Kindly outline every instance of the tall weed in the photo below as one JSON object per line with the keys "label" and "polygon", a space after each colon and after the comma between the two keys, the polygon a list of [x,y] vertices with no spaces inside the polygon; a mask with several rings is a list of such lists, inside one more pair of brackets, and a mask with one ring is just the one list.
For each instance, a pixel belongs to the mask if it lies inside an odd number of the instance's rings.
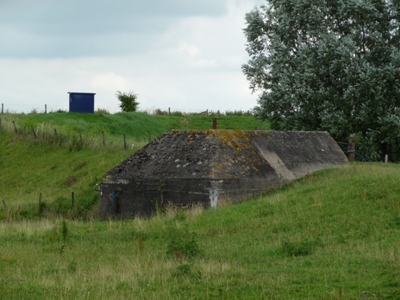
{"label": "tall weed", "polygon": [[167,240],[167,250],[166,252],[168,255],[178,259],[187,259],[193,258],[201,254],[201,250],[198,242],[196,237],[196,233],[189,231],[188,224],[186,223],[180,224],[180,226],[177,226],[176,222],[172,221],[167,228],[165,235]]}

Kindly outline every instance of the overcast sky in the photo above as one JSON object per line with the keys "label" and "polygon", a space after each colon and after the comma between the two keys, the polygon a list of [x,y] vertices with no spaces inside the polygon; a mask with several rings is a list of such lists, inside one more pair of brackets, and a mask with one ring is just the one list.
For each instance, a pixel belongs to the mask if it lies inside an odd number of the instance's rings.
{"label": "overcast sky", "polygon": [[43,111],[46,103],[49,111],[61,109],[68,110],[69,104],[68,92],[95,92],[95,109],[102,108],[112,112],[120,111],[115,91],[138,93],[139,110],[169,109],[190,112],[198,112],[206,110],[251,110],[257,103],[257,95],[250,92],[248,83],[241,70],[241,65],[247,62],[248,56],[245,50],[245,38],[243,33],[245,14],[266,0],[76,0],[0,0],[0,103],[4,103],[4,109],[13,112],[29,112],[33,109]]}

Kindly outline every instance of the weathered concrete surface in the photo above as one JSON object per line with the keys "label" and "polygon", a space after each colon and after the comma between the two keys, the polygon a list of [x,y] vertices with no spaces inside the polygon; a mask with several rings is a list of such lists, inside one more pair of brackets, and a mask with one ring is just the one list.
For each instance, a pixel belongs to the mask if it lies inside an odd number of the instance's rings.
{"label": "weathered concrete surface", "polygon": [[200,203],[205,207],[214,207],[223,199],[234,202],[241,201],[252,196],[280,186],[314,171],[343,165],[347,162],[347,158],[333,139],[327,132],[293,132],[229,130],[181,131],[174,130],[166,133],[147,145],[122,163],[104,175],[100,192],[100,216],[104,218],[110,217],[125,218],[150,215],[156,208],[172,204],[185,206]]}

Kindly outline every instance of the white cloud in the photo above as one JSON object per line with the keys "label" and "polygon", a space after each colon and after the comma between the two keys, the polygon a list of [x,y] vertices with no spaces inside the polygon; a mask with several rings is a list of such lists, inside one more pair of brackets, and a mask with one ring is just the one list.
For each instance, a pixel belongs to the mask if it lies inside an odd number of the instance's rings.
{"label": "white cloud", "polygon": [[101,91],[111,91],[111,92],[128,90],[129,88],[129,84],[127,79],[122,76],[119,75],[114,72],[108,72],[106,73],[99,73],[94,75],[91,79],[91,86],[92,86],[94,90]]}
{"label": "white cloud", "polygon": [[223,14],[227,10],[223,0],[199,0],[195,1],[179,0],[78,0],[63,1],[43,0],[15,0],[15,2],[0,2],[0,32],[4,33],[0,49],[0,55],[10,57],[77,57],[98,55],[107,56],[127,54],[152,47],[155,40],[181,20],[189,16],[202,15],[217,16]]}
{"label": "white cloud", "polygon": [[196,46],[192,45],[187,44],[189,43],[184,42],[179,44],[177,51],[185,55],[189,55],[190,57],[194,57],[198,55],[199,55],[200,51],[199,50]]}
{"label": "white cloud", "polygon": [[[0,33],[4,38],[0,46],[0,102],[5,103],[5,108],[15,111],[28,111],[33,108],[40,110],[46,104],[55,110],[68,108],[68,91],[96,92],[95,106],[115,112],[119,110],[115,94],[117,90],[126,91],[130,90],[139,95],[140,109],[158,108],[189,111],[250,109],[256,105],[256,95],[251,95],[246,79],[241,70],[241,65],[248,60],[245,50],[245,40],[242,30],[244,26],[244,14],[253,8],[257,0],[188,0],[160,1],[153,0],[113,1],[97,1],[67,2],[14,0],[6,2],[0,3]],[[27,5],[20,15],[16,14],[18,5]]]}

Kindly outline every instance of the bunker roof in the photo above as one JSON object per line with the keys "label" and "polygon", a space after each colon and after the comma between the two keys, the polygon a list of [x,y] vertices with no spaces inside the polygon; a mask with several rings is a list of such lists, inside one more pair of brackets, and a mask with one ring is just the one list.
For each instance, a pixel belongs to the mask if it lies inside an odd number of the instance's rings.
{"label": "bunker roof", "polygon": [[107,173],[104,178],[122,179],[137,178],[202,178],[219,179],[260,178],[267,177],[271,174],[278,174],[282,179],[291,180],[302,176],[310,172],[347,163],[347,159],[328,132],[291,132],[256,130],[257,131],[235,130],[172,130],[163,134]]}

